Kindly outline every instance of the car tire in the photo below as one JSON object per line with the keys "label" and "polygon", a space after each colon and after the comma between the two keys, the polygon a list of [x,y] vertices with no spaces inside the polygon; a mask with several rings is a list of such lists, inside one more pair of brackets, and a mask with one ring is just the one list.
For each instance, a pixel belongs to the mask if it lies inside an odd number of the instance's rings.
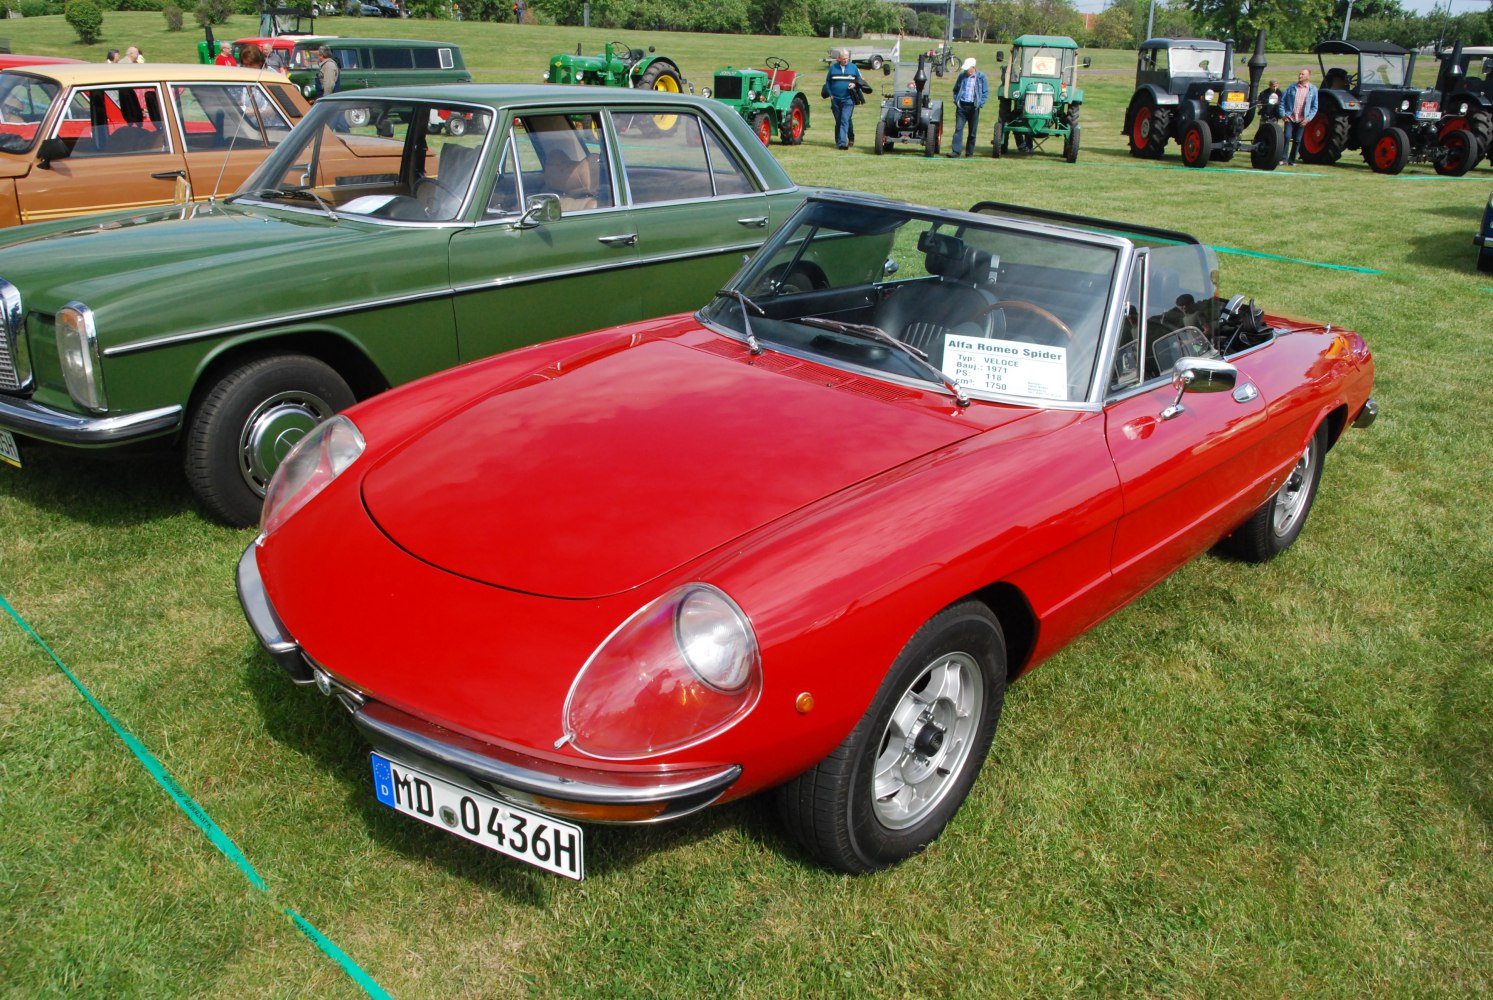
{"label": "car tire", "polygon": [[1262,124],[1255,137],[1250,154],[1251,164],[1255,169],[1269,171],[1274,170],[1279,163],[1284,146],[1284,129],[1279,123],[1267,122]]}
{"label": "car tire", "polygon": [[1181,155],[1184,165],[1195,168],[1205,168],[1211,158],[1213,145],[1211,129],[1206,121],[1199,119],[1188,123],[1183,133],[1181,141]]}
{"label": "car tire", "polygon": [[1440,139],[1444,154],[1435,160],[1434,169],[1438,175],[1459,177],[1465,175],[1481,158],[1482,153],[1478,139],[1470,129],[1453,129]]}
{"label": "car tire", "polygon": [[460,113],[453,113],[450,118],[446,119],[444,123],[444,128],[447,135],[454,137],[458,137],[463,135],[467,132],[468,123],[467,119]]}
{"label": "car tire", "polygon": [[997,728],[1005,691],[1006,667],[1005,647],[999,622],[984,604],[967,600],[943,610],[919,629],[893,662],[864,716],[842,743],[820,763],[778,789],[780,819],[811,855],[828,867],[852,874],[875,872],[921,851],[936,839],[961,806],[980,771]]}
{"label": "car tire", "polygon": [[1321,480],[1324,456],[1327,450],[1327,427],[1323,423],[1317,429],[1280,488],[1243,524],[1232,533],[1220,546],[1225,552],[1247,562],[1261,563],[1271,560],[1289,548],[1300,534],[1312,506]]}
{"label": "car tire", "polygon": [[873,151],[876,155],[880,155],[888,151],[892,148],[892,144],[887,141],[885,136],[886,132],[886,124],[884,120],[879,120],[876,127],[873,145]]}
{"label": "car tire", "polygon": [[801,95],[795,95],[790,105],[788,112],[783,119],[779,134],[780,142],[785,145],[798,145],[802,143],[803,136],[808,118],[808,107],[807,100]]}
{"label": "car tire", "polygon": [[873,71],[880,71],[884,62],[883,58],[880,54],[871,56],[869,68]]}
{"label": "car tire", "polygon": [[1365,157],[1374,172],[1389,175],[1398,175],[1408,162],[1410,141],[1408,135],[1402,128],[1391,127],[1382,130],[1369,146],[1364,149]]}
{"label": "car tire", "polygon": [[274,470],[293,444],[315,425],[356,401],[350,387],[330,366],[308,355],[282,354],[254,359],[231,370],[218,379],[195,404],[188,421],[184,446],[184,470],[189,483],[208,511],[233,526],[252,526],[258,522],[262,500]]}
{"label": "car tire", "polygon": [[344,119],[349,127],[357,128],[367,126],[371,120],[371,110],[367,107],[352,107],[343,112]]}

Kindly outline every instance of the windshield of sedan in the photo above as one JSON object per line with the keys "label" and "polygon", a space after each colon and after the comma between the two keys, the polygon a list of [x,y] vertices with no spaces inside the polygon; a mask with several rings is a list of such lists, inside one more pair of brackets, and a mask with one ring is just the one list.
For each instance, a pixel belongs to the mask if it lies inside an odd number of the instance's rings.
{"label": "windshield of sedan", "polygon": [[363,100],[321,100],[250,178],[233,197],[339,216],[347,215],[394,222],[448,222],[461,218],[479,176],[476,169],[492,125],[492,111],[478,107],[409,100]]}
{"label": "windshield of sedan", "polygon": [[57,83],[23,73],[3,72],[0,76],[0,151],[18,153],[28,152],[36,140],[42,122],[61,89]]}
{"label": "windshield of sedan", "polygon": [[737,292],[719,298],[702,312],[702,318],[761,345],[831,364],[919,380],[955,383],[970,395],[1044,403],[1083,402],[1089,395],[1102,332],[1115,302],[1121,249],[1111,240],[1040,231],[1018,223],[982,222],[904,208],[811,201],[782,229],[730,286]]}

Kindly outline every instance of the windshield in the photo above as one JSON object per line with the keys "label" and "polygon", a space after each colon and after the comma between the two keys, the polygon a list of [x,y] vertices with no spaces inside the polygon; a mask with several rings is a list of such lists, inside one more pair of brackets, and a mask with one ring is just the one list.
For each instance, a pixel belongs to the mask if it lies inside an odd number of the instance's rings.
{"label": "windshield", "polygon": [[321,100],[238,191],[235,198],[289,205],[310,211],[402,222],[448,222],[461,218],[479,174],[476,168],[491,130],[492,112],[487,109],[425,101],[360,99],[356,101]]}
{"label": "windshield", "polygon": [[1077,50],[1046,47],[1020,49],[1017,61],[1022,76],[1033,76],[1056,77],[1065,72],[1073,66]]}
{"label": "windshield", "polygon": [[1204,76],[1211,79],[1222,79],[1224,52],[1219,49],[1182,47],[1174,46],[1169,49],[1170,71],[1173,76],[1184,75]]}
{"label": "windshield", "polygon": [[21,73],[0,72],[0,151],[19,153],[28,152],[36,140],[42,122],[61,89],[57,83]]}
{"label": "windshield", "polygon": [[[701,317],[745,339],[828,364],[931,382],[956,383],[971,395],[1034,402],[1081,402],[1087,399],[1101,335],[1114,301],[1120,250],[1112,241],[1038,232],[1005,220],[974,222],[920,210],[812,200],[759,253],[731,286],[751,300],[722,296],[703,311]],[[886,343],[887,334],[913,350]]]}
{"label": "windshield", "polygon": [[1403,87],[1405,79],[1405,56],[1396,54],[1362,53],[1361,58],[1362,86]]}

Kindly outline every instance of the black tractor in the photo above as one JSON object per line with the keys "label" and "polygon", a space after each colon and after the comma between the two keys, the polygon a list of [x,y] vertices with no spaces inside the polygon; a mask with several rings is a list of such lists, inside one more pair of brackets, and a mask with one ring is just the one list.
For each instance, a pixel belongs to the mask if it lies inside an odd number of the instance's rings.
{"label": "black tractor", "polygon": [[[884,90],[881,114],[877,124],[873,151],[877,154],[891,151],[897,141],[921,145],[926,156],[935,156],[939,154],[943,124],[944,102],[930,100],[928,89],[927,52],[918,55],[917,67],[907,87],[899,87],[901,64],[888,89]],[[885,74],[892,68],[888,65],[882,69]]]}
{"label": "black tractor", "polygon": [[1449,50],[1443,50],[1439,55],[1441,62],[1436,86],[1443,96],[1439,136],[1445,145],[1449,133],[1458,129],[1467,129],[1477,138],[1482,156],[1488,157],[1493,149],[1493,46],[1463,47],[1459,42]]}
{"label": "black tractor", "polygon": [[1431,162],[1438,174],[1460,176],[1470,170],[1482,154],[1478,139],[1467,127],[1442,131],[1442,95],[1439,89],[1421,90],[1411,84],[1417,55],[1393,43],[1328,40],[1314,47],[1322,70],[1318,112],[1306,126],[1301,143],[1301,156],[1308,164],[1334,165],[1346,150],[1358,149],[1375,173],[1398,174],[1411,162]]}
{"label": "black tractor", "polygon": [[1153,159],[1162,157],[1169,139],[1178,141],[1185,165],[1200,168],[1212,161],[1229,162],[1240,150],[1248,150],[1253,168],[1272,171],[1281,159],[1284,129],[1276,122],[1262,122],[1252,140],[1245,135],[1256,117],[1259,82],[1267,65],[1264,54],[1265,32],[1260,31],[1249,65],[1248,83],[1233,75],[1233,42],[1186,38],[1155,38],[1145,41],[1139,49],[1135,89],[1122,125],[1133,157]]}

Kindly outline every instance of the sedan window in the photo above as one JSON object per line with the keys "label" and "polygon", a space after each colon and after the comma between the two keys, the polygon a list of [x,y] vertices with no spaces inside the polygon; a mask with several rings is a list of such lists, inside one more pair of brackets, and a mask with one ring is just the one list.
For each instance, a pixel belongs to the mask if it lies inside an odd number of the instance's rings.
{"label": "sedan window", "polygon": [[694,114],[658,114],[642,112],[612,112],[612,119],[618,135],[623,166],[633,203],[643,203],[709,198],[718,195],[750,193],[756,189],[739,162]]}
{"label": "sedan window", "polygon": [[25,74],[0,73],[0,150],[8,152],[25,152],[35,141],[40,124],[61,88],[54,82],[41,80]]}
{"label": "sedan window", "polygon": [[158,88],[154,86],[82,89],[75,91],[70,99],[68,115],[58,123],[56,134],[72,147],[72,158],[166,152],[169,146],[169,137],[161,111],[162,103]]}
{"label": "sedan window", "polygon": [[249,85],[189,84],[174,88],[185,143],[189,151],[219,148],[262,148],[278,144],[289,132],[290,124],[278,107],[259,88]]}
{"label": "sedan window", "polygon": [[528,195],[544,193],[559,196],[563,212],[572,212],[614,207],[616,201],[604,145],[601,117],[598,112],[553,114],[531,114],[515,117],[510,132],[510,155],[504,157],[489,209],[503,212],[516,211]]}

